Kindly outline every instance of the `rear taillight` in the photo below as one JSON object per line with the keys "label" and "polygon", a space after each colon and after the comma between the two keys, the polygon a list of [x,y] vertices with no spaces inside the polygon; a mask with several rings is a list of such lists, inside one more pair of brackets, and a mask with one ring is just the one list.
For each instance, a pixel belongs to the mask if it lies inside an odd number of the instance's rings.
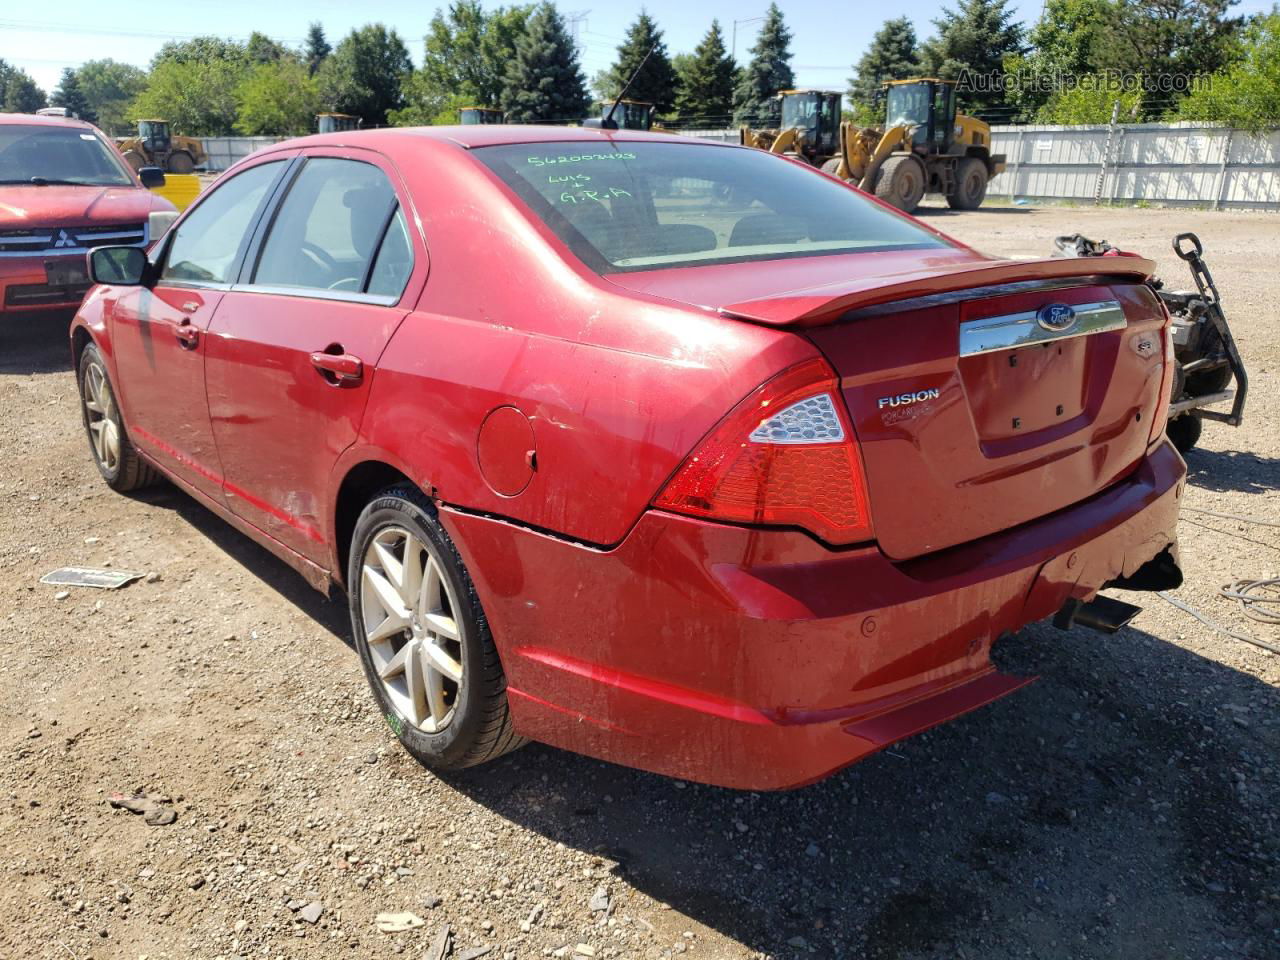
{"label": "rear taillight", "polygon": [[825,361],[817,359],[799,364],[770,379],[737,405],[687,458],[655,500],[654,506],[681,513],[731,522],[802,527],[828,543],[843,544],[868,540],[872,535],[866,486],[858,448],[840,396],[837,376]]}

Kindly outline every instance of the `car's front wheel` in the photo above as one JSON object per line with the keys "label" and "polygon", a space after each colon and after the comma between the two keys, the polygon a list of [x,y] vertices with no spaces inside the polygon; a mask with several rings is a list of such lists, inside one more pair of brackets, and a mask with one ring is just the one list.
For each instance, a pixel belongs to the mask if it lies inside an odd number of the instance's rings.
{"label": "car's front wheel", "polygon": [[397,487],[385,491],[366,506],[357,522],[348,567],[348,591],[354,640],[380,712],[406,749],[427,767],[443,770],[475,765],[495,758],[524,744],[511,725],[504,672],[471,579],[431,503],[414,488]]}
{"label": "car's front wheel", "polygon": [[155,483],[157,473],[138,455],[129,439],[102,354],[95,344],[89,344],[81,354],[78,371],[82,415],[95,464],[107,484],[119,492],[127,492]]}

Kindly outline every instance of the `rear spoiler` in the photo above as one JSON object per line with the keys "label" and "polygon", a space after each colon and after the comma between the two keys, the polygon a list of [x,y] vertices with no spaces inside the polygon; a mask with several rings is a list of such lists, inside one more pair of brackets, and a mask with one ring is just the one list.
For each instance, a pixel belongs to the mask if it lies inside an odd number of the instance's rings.
{"label": "rear spoiler", "polygon": [[929,267],[902,273],[861,277],[835,283],[789,291],[724,306],[719,312],[726,317],[773,326],[816,326],[833,322],[852,311],[898,301],[951,293],[979,287],[1026,282],[1097,278],[1142,282],[1149,281],[1155,270],[1155,262],[1135,255],[1123,254],[1114,256],[1083,258],[1052,258],[1021,260],[986,260]]}

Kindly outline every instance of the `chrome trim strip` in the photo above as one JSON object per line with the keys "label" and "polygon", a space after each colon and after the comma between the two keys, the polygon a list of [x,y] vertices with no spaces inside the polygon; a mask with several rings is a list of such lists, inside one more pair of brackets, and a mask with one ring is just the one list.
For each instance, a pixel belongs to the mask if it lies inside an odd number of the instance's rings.
{"label": "chrome trim strip", "polygon": [[[141,231],[133,230],[95,233],[91,232],[80,233],[76,231],[88,229],[84,227],[66,229],[69,234],[75,236],[78,241],[104,239],[113,240],[131,238],[136,238],[141,232],[141,239],[126,243],[106,244],[98,244],[93,247],[68,247],[56,248],[50,245],[56,233],[52,232],[42,238],[46,246],[27,250],[7,251],[0,251],[0,258],[42,258],[69,256],[83,256],[98,246],[120,245],[145,247],[149,245],[150,235],[149,223],[143,223]],[[37,240],[36,236],[4,238],[0,235],[0,244]]]}
{"label": "chrome trim strip", "polygon": [[1035,310],[965,321],[960,325],[959,352],[961,357],[975,355],[1123,329],[1127,323],[1121,305],[1118,300],[1107,300],[1073,306],[1076,318],[1074,324],[1062,331],[1049,330],[1039,324]]}

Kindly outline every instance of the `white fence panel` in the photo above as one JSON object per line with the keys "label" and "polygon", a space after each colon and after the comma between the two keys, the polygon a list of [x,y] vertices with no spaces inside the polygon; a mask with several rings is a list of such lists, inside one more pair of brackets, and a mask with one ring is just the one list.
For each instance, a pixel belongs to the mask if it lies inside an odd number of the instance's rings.
{"label": "white fence panel", "polygon": [[1006,171],[992,180],[989,192],[996,196],[1092,201],[1097,194],[1103,202],[1143,202],[1172,205],[1280,209],[1280,132],[1260,136],[1217,126],[1181,123],[1104,126],[1005,126],[992,128],[993,152],[1007,154]]}
{"label": "white fence panel", "polygon": [[281,142],[285,137],[211,137],[202,139],[208,158],[205,168],[211,172],[219,172],[230,167],[233,163],[259,149]]}

